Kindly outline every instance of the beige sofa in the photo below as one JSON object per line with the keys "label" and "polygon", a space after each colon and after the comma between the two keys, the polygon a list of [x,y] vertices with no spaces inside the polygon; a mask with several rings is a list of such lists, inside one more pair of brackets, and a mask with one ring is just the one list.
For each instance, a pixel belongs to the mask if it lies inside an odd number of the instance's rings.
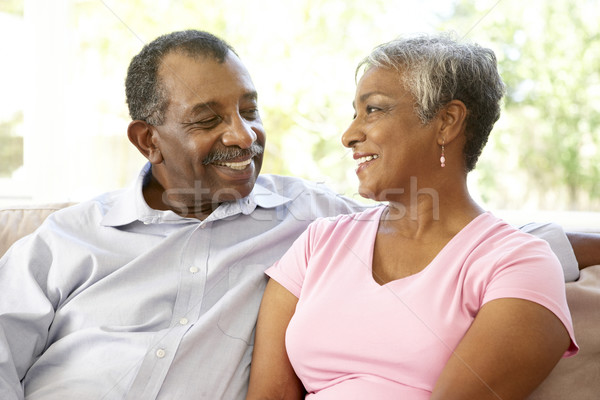
{"label": "beige sofa", "polygon": [[[574,323],[576,338],[580,347],[580,353],[572,358],[562,359],[552,373],[530,398],[536,400],[600,400],[600,265],[584,269],[578,281],[567,284],[567,296]],[[13,242],[36,229],[49,214],[59,209],[69,205],[69,202],[39,206],[5,208],[0,210],[0,256],[4,254]]]}

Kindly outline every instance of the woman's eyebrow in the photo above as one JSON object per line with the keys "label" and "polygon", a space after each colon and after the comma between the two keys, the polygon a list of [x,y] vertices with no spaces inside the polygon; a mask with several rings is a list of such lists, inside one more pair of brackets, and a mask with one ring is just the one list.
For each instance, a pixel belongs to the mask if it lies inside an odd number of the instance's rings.
{"label": "woman's eyebrow", "polygon": [[380,91],[371,91],[360,96],[359,99],[362,102],[366,101],[368,98],[374,95],[379,95],[388,96],[388,95]]}
{"label": "woman's eyebrow", "polygon": [[[372,91],[361,95],[359,98],[359,102],[363,103],[364,102],[370,97],[374,95],[379,95],[388,96],[384,93],[379,91]],[[356,107],[356,102],[354,101],[353,100],[352,105],[355,109]]]}

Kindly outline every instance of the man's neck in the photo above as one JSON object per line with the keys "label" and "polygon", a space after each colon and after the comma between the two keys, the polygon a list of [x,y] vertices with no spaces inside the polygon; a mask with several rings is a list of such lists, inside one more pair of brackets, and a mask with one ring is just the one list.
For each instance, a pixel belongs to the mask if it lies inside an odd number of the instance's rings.
{"label": "man's neck", "polygon": [[206,219],[221,203],[200,203],[196,202],[196,197],[192,194],[174,197],[169,197],[163,187],[153,175],[149,180],[142,190],[144,198],[149,207],[153,209],[166,211],[170,210],[183,217],[190,218],[196,218],[200,220]]}

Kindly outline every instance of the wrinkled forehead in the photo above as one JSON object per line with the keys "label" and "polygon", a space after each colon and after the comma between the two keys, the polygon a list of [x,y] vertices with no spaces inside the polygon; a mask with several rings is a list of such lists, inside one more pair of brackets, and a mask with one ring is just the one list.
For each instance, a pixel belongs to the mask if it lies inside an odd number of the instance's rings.
{"label": "wrinkled forehead", "polygon": [[256,91],[248,71],[241,61],[233,52],[229,52],[223,61],[207,56],[191,56],[185,53],[176,51],[168,54],[164,57],[159,70],[159,75],[162,88],[169,99],[180,98],[189,100],[203,101],[210,97],[237,97],[244,96],[248,93]]}

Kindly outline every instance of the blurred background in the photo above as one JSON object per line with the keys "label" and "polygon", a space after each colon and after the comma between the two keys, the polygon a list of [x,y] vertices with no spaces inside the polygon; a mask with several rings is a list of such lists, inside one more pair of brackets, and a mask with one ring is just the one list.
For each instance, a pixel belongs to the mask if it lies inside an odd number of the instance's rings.
{"label": "blurred background", "polygon": [[190,28],[208,30],[231,42],[250,71],[257,89],[262,117],[268,136],[263,173],[292,174],[320,182],[356,199],[357,182],[350,153],[340,145],[340,135],[353,118],[354,66],[376,45],[407,33],[449,30],[496,51],[500,71],[508,87],[502,114],[478,165],[469,177],[473,193],[487,208],[515,223],[536,220],[556,221],[571,229],[600,230],[600,0],[401,1],[383,0],[201,0],[0,0],[0,126],[0,206],[59,201],[78,201],[130,184],[145,161],[125,137],[129,119],[124,96],[124,79],[129,60],[148,42],[163,33]]}

